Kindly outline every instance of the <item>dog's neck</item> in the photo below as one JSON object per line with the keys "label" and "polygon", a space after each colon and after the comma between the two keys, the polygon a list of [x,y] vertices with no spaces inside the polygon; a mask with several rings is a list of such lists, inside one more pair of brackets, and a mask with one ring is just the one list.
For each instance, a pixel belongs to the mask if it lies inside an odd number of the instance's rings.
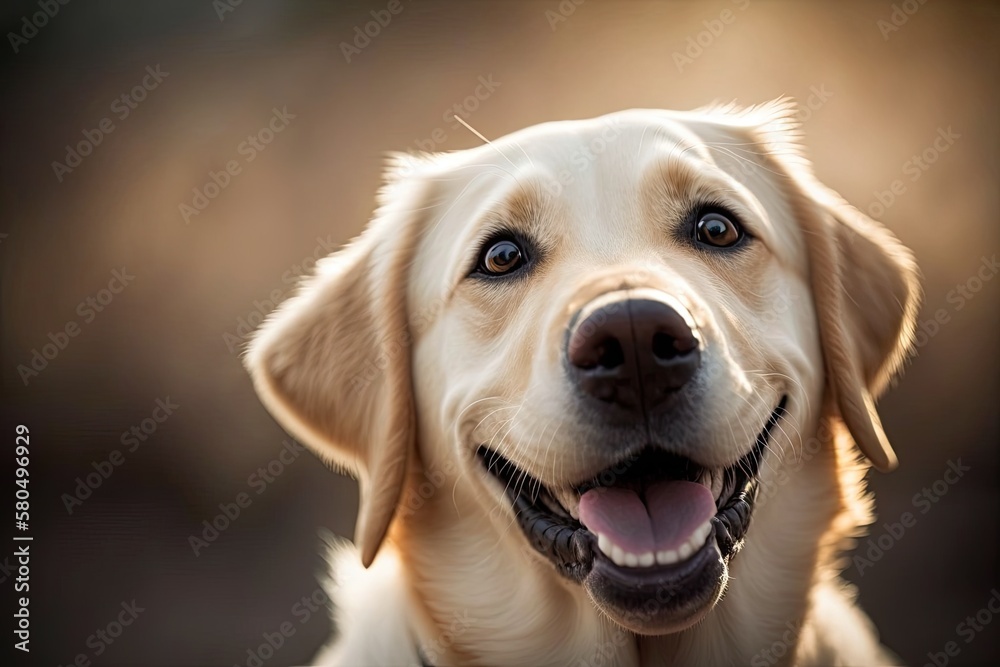
{"label": "dog's neck", "polygon": [[826,562],[834,551],[823,542],[843,504],[833,445],[825,442],[819,451],[796,463],[768,469],[762,476],[763,489],[746,546],[731,562],[728,592],[705,619],[687,631],[659,637],[639,637],[618,627],[596,608],[582,587],[563,579],[516,534],[518,527],[499,508],[490,515],[461,485],[446,484],[419,509],[396,521],[391,540],[404,555],[402,575],[413,596],[413,631],[429,664],[551,665],[602,664],[643,666],[678,664],[756,664],[775,644],[782,644],[781,654],[792,659],[809,604],[809,592],[826,572]]}

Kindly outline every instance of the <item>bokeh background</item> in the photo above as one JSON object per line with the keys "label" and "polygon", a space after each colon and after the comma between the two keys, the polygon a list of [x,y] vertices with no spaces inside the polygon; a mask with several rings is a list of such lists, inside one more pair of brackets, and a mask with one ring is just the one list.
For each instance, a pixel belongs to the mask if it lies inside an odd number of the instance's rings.
{"label": "bokeh background", "polygon": [[[324,613],[303,621],[292,606],[315,591],[322,568],[319,531],[352,535],[357,487],[304,453],[261,489],[250,477],[278,456],[285,436],[261,408],[238,359],[239,340],[318,258],[359,232],[369,217],[385,151],[466,149],[479,141],[447,118],[457,104],[470,123],[490,138],[545,120],[586,117],[629,107],[693,108],[716,100],[754,103],[789,94],[799,100],[808,149],[820,178],[889,226],[915,252],[925,277],[924,323],[942,309],[948,322],[923,328],[922,344],[902,380],[880,404],[902,462],[897,473],[871,476],[880,515],[873,537],[908,510],[918,519],[871,567],[847,569],[886,643],[913,665],[955,640],[961,651],[949,664],[989,664],[1000,660],[1000,618],[966,643],[955,626],[984,607],[998,586],[999,278],[982,263],[1000,251],[997,86],[1000,76],[1000,5],[992,2],[610,2],[401,0],[401,10],[348,62],[342,46],[390,3],[255,0],[79,1],[63,5],[31,38],[23,20],[41,11],[37,2],[5,2],[0,247],[2,431],[12,444],[14,423],[31,427],[33,653],[23,664],[69,664],[81,653],[95,664],[245,665],[264,635],[291,620],[296,632],[264,665],[306,663],[332,630]],[[243,491],[253,499],[236,520],[196,556],[188,540]],[[26,386],[18,369],[71,321],[80,331]],[[117,448],[125,461],[69,514],[64,498]],[[912,499],[958,460],[970,469],[923,515]],[[187,222],[181,209],[232,159],[242,170]],[[179,406],[131,453],[120,438],[167,399]],[[106,117],[115,127],[67,174],[52,167]],[[249,163],[240,143],[267,126],[276,107],[295,116]],[[90,638],[133,599],[145,610],[111,645]],[[142,82],[147,65],[168,73],[124,119],[119,98]],[[86,306],[122,267],[135,278],[99,312]],[[8,624],[14,597],[8,560],[0,564],[0,591]],[[3,488],[12,487],[5,454]]]}

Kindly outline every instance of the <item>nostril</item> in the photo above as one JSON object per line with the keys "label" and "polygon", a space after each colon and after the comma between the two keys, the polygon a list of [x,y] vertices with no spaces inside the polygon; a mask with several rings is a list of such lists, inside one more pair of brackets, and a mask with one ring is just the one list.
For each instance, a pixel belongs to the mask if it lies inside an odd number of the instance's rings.
{"label": "nostril", "polygon": [[663,360],[667,360],[684,355],[696,349],[698,344],[695,337],[677,338],[662,332],[658,332],[653,334],[652,347],[653,355],[658,359]]}
{"label": "nostril", "polygon": [[609,338],[602,342],[598,347],[598,365],[607,370],[616,368],[624,364],[625,358],[623,349],[617,338]]}
{"label": "nostril", "polygon": [[660,359],[669,359],[675,357],[677,352],[674,348],[674,338],[664,333],[655,333],[653,337],[652,346],[654,356]]}

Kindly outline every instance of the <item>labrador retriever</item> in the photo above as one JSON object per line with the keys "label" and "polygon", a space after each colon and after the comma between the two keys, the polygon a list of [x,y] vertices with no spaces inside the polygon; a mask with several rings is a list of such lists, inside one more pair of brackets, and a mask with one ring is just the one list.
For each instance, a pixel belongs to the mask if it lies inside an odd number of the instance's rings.
{"label": "labrador retriever", "polygon": [[593,119],[540,124],[466,151],[392,158],[375,216],[358,240],[319,264],[315,273],[259,330],[245,357],[256,391],[278,422],[330,463],[359,478],[360,494],[355,540],[331,545],[331,593],[336,634],[316,662],[334,665],[869,665],[895,662],[839,575],[845,552],[873,518],[863,479],[870,466],[885,472],[897,464],[873,403],[903,363],[912,342],[919,291],[915,261],[893,235],[816,181],[801,151],[792,102],[779,100],[744,110],[731,105],[688,112],[629,110]]}

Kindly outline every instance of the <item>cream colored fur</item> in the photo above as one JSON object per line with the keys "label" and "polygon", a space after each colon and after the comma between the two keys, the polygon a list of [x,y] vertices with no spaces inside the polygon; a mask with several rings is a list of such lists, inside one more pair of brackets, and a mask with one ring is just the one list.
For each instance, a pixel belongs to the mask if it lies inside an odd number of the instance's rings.
{"label": "cream colored fur", "polygon": [[[896,463],[873,402],[899,368],[910,345],[918,296],[915,267],[909,253],[886,231],[816,181],[799,150],[790,104],[780,101],[752,109],[719,108],[683,113],[636,109],[591,120],[539,125],[477,148],[448,154],[394,158],[375,218],[359,241],[320,264],[315,275],[263,325],[246,358],[263,403],[281,424],[332,463],[359,478],[362,492],[355,546],[340,544],[330,551],[336,635],[317,658],[317,665],[416,665],[418,645],[433,665],[764,665],[891,664],[894,660],[838,575],[842,555],[872,518],[863,478],[869,465],[889,471]],[[594,430],[569,418],[572,404],[560,366],[561,341],[570,315],[595,295],[623,285],[659,289],[681,298],[706,334],[704,369],[715,409],[686,429],[700,441],[714,443],[698,456],[722,466],[744,455],[781,392],[789,395],[789,410],[772,440],[761,474],[762,492],[744,548],[732,561],[727,593],[699,624],[676,634],[640,637],[621,629],[529,546],[514,520],[509,503],[472,456],[477,443],[488,443],[547,485],[570,484],[609,464],[594,444]],[[700,256],[674,242],[669,231],[692,201],[721,200],[752,224],[756,244],[736,260]],[[499,223],[527,230],[547,248],[545,261],[521,283],[489,288],[466,279],[486,229]]]}

